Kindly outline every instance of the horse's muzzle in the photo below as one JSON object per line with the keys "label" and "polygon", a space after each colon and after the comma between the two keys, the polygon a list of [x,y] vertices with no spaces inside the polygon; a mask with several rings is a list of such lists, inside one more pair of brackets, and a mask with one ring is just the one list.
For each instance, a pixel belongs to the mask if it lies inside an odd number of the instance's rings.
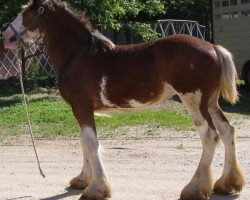
{"label": "horse's muzzle", "polygon": [[9,28],[5,31],[3,39],[4,45],[5,48],[8,49],[15,49],[19,47],[19,42],[18,38],[14,35],[13,30],[12,32]]}

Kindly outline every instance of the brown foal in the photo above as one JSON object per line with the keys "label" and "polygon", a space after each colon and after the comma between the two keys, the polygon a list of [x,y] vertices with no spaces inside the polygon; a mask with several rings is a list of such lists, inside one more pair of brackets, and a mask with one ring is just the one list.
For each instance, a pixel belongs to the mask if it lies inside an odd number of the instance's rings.
{"label": "brown foal", "polygon": [[[236,155],[236,146],[234,130],[222,112],[218,104],[220,94],[231,103],[235,103],[238,98],[236,86],[236,79],[237,75],[231,54],[224,48],[190,36],[182,35],[170,36],[147,43],[132,45],[116,45],[96,30],[91,27],[88,21],[82,13],[75,14],[66,4],[58,0],[34,0],[29,2],[7,30],[4,37],[6,48],[17,48],[20,41],[37,40],[41,37],[46,46],[46,50],[58,73],[60,93],[64,99],[72,108],[73,113],[80,126],[80,140],[84,157],[82,170],[79,176],[72,179],[70,183],[72,187],[83,189],[82,199],[103,199],[111,197],[111,190],[98,152],[99,146],[97,138],[94,117],[94,112],[127,111],[139,109],[153,105],[166,99],[176,94],[180,97],[197,127],[203,147],[203,151],[199,165],[193,177],[183,190],[181,194],[181,199],[188,200],[202,200],[209,199],[212,192],[225,195],[241,191],[244,184],[244,179]],[[225,161],[223,174],[219,180],[214,184],[212,179],[211,164],[216,146],[220,138],[225,145]]]}

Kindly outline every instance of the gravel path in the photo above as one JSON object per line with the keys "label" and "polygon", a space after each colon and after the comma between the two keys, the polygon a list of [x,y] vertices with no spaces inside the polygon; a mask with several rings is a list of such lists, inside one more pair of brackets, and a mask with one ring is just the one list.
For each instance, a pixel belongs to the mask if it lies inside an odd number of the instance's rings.
{"label": "gravel path", "polygon": [[[100,142],[104,148],[103,159],[113,192],[113,200],[177,200],[183,187],[189,182],[198,164],[201,153],[201,144],[196,134],[190,132],[189,137],[185,134],[169,130],[169,136],[162,139],[142,140],[101,140]],[[78,140],[68,140],[64,139],[52,140],[40,140],[36,142],[41,162],[46,178],[44,179],[39,175],[33,151],[29,141],[25,137],[9,138],[0,143],[0,200],[28,200],[35,199],[48,200],[71,199],[78,199],[82,191],[67,189],[69,180],[80,172],[82,160],[80,148]],[[226,197],[212,196],[211,200],[231,200],[235,199],[246,200],[250,200],[250,122],[248,121],[241,123],[241,128],[236,128],[239,134],[238,143],[238,149],[239,159],[245,172],[247,184],[243,191],[240,195]],[[214,170],[214,176],[217,180],[222,171],[224,156],[222,144],[217,149],[213,164]]]}

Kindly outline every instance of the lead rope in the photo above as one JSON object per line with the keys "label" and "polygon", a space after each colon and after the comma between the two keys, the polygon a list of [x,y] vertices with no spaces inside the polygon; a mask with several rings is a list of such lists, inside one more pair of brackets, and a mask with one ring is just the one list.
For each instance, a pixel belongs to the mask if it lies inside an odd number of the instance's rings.
{"label": "lead rope", "polygon": [[35,145],[33,133],[31,124],[29,115],[28,106],[25,93],[23,81],[22,74],[22,70],[21,65],[23,61],[24,63],[24,61],[22,58],[21,61],[17,62],[20,64],[18,64],[19,76],[21,88],[22,93],[23,97],[23,103],[26,115],[26,120],[27,118],[28,125],[30,136],[32,142],[33,148],[36,156],[37,164],[38,162],[39,171],[42,177],[45,178],[45,176],[41,168],[41,167],[38,156],[37,151]]}

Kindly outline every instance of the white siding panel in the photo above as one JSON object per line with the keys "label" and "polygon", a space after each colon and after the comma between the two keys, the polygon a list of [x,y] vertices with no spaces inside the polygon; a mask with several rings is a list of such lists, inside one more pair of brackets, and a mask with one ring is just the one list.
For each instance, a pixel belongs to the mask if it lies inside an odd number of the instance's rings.
{"label": "white siding panel", "polygon": [[[239,17],[239,18],[224,20],[215,20],[214,23],[214,30],[215,44],[219,44],[223,46],[233,53],[238,71],[242,71],[241,70],[246,61],[250,60],[250,17]],[[243,9],[249,8],[250,10],[250,4],[246,4],[248,5],[241,5],[237,6],[238,8]],[[226,8],[222,8],[224,9],[219,9],[219,10],[224,12]],[[218,12],[217,10],[216,13]]]}

